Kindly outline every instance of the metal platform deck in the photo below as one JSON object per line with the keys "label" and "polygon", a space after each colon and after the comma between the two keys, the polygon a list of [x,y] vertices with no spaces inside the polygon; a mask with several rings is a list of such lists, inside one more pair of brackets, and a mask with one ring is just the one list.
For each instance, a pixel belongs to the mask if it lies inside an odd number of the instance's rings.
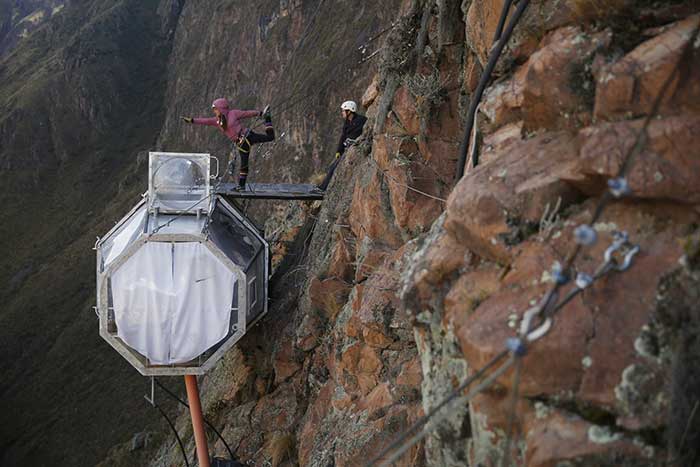
{"label": "metal platform deck", "polygon": [[235,190],[236,183],[222,183],[216,188],[216,193],[228,196],[232,198],[253,199],[297,200],[322,200],[325,193],[312,184],[295,184],[253,183],[246,185],[246,189],[242,191]]}

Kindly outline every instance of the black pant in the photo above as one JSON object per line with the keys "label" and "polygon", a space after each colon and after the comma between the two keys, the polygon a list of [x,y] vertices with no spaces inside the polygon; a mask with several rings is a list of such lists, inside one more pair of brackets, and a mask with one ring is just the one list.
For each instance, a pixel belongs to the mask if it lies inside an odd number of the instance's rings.
{"label": "black pant", "polygon": [[237,146],[237,149],[241,159],[241,162],[239,174],[239,186],[244,187],[245,185],[249,170],[249,158],[251,146],[255,144],[273,141],[275,138],[274,129],[270,126],[266,126],[265,134],[262,134],[251,131],[247,132],[247,136],[241,138],[241,140]]}
{"label": "black pant", "polygon": [[330,166],[326,175],[324,179],[320,185],[317,187],[325,191],[327,188],[340,161],[343,156],[342,154],[335,159]]}

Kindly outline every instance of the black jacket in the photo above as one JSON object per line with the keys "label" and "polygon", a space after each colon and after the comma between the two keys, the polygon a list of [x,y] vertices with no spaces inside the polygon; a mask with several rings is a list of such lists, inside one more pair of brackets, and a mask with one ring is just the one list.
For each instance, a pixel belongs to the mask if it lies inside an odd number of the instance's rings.
{"label": "black jacket", "polygon": [[353,120],[345,120],[341,136],[338,144],[337,151],[338,153],[343,154],[346,148],[345,143],[346,139],[357,139],[362,133],[364,124],[368,120],[365,116],[358,114],[354,114]]}

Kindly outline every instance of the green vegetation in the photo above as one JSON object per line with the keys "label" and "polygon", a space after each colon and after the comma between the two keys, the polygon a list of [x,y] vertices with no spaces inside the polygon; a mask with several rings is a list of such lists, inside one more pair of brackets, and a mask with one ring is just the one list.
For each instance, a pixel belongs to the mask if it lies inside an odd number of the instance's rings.
{"label": "green vegetation", "polygon": [[161,27],[154,0],[77,1],[30,36],[0,62],[0,196],[0,237],[3,245],[0,260],[0,351],[3,355],[0,409],[10,421],[1,427],[0,462],[4,465],[91,465],[104,457],[109,447],[159,420],[140,399],[145,387],[144,380],[97,336],[97,322],[90,308],[94,303],[94,257],[91,250],[96,235],[105,233],[142,192],[145,176],[133,177],[137,152],[153,146],[163,114],[164,71],[169,45],[160,35]]}

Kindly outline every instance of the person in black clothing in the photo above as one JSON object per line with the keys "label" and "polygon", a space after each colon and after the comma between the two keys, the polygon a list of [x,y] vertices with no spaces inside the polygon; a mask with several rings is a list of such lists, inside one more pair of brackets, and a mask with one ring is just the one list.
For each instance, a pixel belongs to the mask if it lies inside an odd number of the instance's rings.
{"label": "person in black clothing", "polygon": [[325,178],[322,183],[317,187],[321,190],[326,190],[336,168],[340,161],[342,155],[346,148],[353,144],[355,139],[357,139],[362,133],[364,125],[367,121],[366,117],[357,113],[357,104],[353,101],[345,101],[341,106],[341,111],[344,121],[342,132],[337,148],[335,159],[331,165]]}

